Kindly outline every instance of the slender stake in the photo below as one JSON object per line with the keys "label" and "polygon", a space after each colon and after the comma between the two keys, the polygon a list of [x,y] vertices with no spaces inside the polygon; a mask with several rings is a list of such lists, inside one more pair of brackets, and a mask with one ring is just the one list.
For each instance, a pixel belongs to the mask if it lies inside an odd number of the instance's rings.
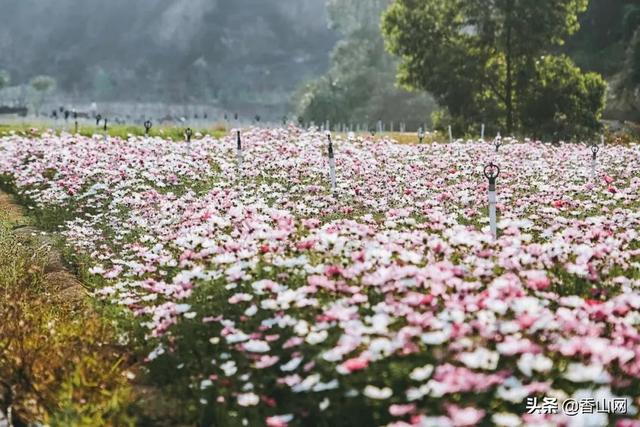
{"label": "slender stake", "polygon": [[241,172],[242,167],[243,159],[242,147],[241,134],[240,130],[237,130],[237,164],[238,172]]}
{"label": "slender stake", "polygon": [[145,132],[145,137],[147,137],[149,136],[149,132],[152,127],[152,122],[149,120],[148,120],[144,122]]}
{"label": "slender stake", "polygon": [[485,131],[485,126],[484,122],[481,126],[481,141],[484,141]]}
{"label": "slender stake", "polygon": [[329,143],[328,149],[328,153],[330,170],[330,177],[332,193],[336,196],[337,191],[336,190],[336,178],[335,163],[335,159],[333,147],[330,133],[327,134]]}
{"label": "slender stake", "polygon": [[597,178],[597,155],[599,151],[599,147],[597,145],[593,145],[591,148],[592,154],[592,176],[595,181]]}
{"label": "slender stake", "polygon": [[489,180],[488,199],[489,203],[489,209],[490,231],[492,236],[494,240],[497,239],[497,218],[496,207],[497,203],[496,186],[496,181],[500,173],[500,169],[496,164],[491,163],[484,168],[484,173],[485,177]]}
{"label": "slender stake", "polygon": [[454,143],[453,142],[452,128],[449,124],[448,128],[449,138],[450,144]]}

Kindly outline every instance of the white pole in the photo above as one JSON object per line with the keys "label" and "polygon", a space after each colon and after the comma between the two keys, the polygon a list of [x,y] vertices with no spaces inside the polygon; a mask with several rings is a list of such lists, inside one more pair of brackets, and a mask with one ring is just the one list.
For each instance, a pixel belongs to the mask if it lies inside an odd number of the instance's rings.
{"label": "white pole", "polygon": [[484,122],[481,126],[481,141],[484,141],[485,130],[485,126]]}
{"label": "white pole", "polygon": [[330,174],[331,190],[335,197],[336,193],[336,180],[335,161],[334,152],[331,137],[331,135],[328,131],[327,135],[329,143],[328,150],[329,164],[330,170]]}
{"label": "white pole", "polygon": [[493,238],[495,241],[497,238],[497,219],[496,208],[497,202],[496,185],[496,181],[500,173],[500,168],[496,165],[492,163],[484,167],[484,175],[489,181],[488,195],[489,207],[489,213],[490,231]]}
{"label": "white pole", "polygon": [[449,138],[451,145],[453,142],[452,128],[449,124],[448,128]]}
{"label": "white pole", "polygon": [[335,160],[332,156],[329,160],[330,170],[330,176],[332,193],[336,193],[336,179],[335,164]]}
{"label": "white pole", "polygon": [[491,233],[494,239],[497,239],[497,225],[496,210],[497,198],[495,189],[494,187],[494,191],[489,190],[489,205],[490,227]]}
{"label": "white pole", "polygon": [[599,147],[596,145],[591,147],[592,155],[592,176],[595,182],[596,179],[597,181],[597,155],[599,151]]}
{"label": "white pole", "polygon": [[242,150],[241,135],[240,131],[238,129],[237,134],[237,147],[236,151],[237,157],[237,165],[238,173],[240,174],[242,170],[243,156]]}

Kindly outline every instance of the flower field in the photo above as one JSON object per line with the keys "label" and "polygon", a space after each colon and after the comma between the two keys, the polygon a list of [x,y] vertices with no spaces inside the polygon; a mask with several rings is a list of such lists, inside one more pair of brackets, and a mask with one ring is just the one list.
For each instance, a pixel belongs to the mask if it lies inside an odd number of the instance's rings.
{"label": "flower field", "polygon": [[[594,174],[590,147],[577,144],[553,145],[530,141],[509,141],[497,151],[491,143],[470,141],[451,144],[399,144],[393,141],[333,136],[338,190],[331,194],[326,134],[292,128],[243,130],[243,163],[238,166],[235,134],[221,139],[205,137],[181,144],[157,138],[110,138],[44,134],[38,138],[16,135],[0,138],[0,177],[44,224],[56,225],[88,275],[96,297],[132,316],[142,332],[121,338],[145,346],[148,370],[188,403],[184,405],[204,424],[290,426],[458,426],[495,425],[640,426],[636,409],[640,404],[640,149],[639,145],[609,145],[600,149]],[[566,400],[625,399],[626,414],[602,411],[571,416],[561,410]],[[497,183],[498,239],[489,234],[486,166],[490,161],[501,167]],[[531,404],[557,398],[558,411],[532,410]]]}

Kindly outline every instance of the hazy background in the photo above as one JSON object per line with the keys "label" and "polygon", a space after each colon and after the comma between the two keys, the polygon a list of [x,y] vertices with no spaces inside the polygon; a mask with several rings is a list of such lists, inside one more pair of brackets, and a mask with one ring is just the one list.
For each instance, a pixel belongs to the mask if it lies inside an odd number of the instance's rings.
{"label": "hazy background", "polygon": [[[429,121],[432,112],[438,108],[427,93],[408,93],[395,84],[397,59],[386,53],[380,31],[380,16],[392,0],[0,0],[0,82],[5,77],[5,89],[0,90],[0,105],[28,106],[31,111],[50,115],[52,109],[61,106],[89,111],[93,102],[98,112],[127,115],[136,120],[142,116],[204,116],[214,119],[237,112],[244,118],[278,121],[286,114],[291,119],[300,116],[305,120],[374,124],[380,119],[399,127],[399,121],[409,122],[410,128]],[[591,0],[589,10],[580,17],[582,28],[563,48],[583,69],[600,72],[610,83],[607,118],[640,119],[639,84],[632,71],[640,68],[640,2],[636,0]]]}
{"label": "hazy background", "polygon": [[9,72],[13,84],[27,83],[36,75],[49,75],[57,81],[57,95],[69,102],[94,101],[98,102],[113,101],[162,102],[181,104],[210,104],[233,110],[267,112],[275,107],[279,113],[288,109],[290,96],[300,82],[320,74],[328,68],[329,54],[336,41],[336,33],[328,28],[325,0],[13,0],[0,0],[0,68]]}

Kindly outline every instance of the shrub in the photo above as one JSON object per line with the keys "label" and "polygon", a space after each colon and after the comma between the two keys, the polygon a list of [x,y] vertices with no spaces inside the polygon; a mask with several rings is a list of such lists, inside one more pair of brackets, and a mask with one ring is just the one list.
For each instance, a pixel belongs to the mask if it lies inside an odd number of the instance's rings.
{"label": "shrub", "polygon": [[567,56],[545,56],[535,62],[535,77],[524,92],[519,102],[519,111],[523,128],[538,132],[538,137],[553,137],[566,140],[574,138],[588,137],[601,129],[599,121],[604,109],[604,102],[606,90],[606,83],[600,75],[593,73],[583,73]]}
{"label": "shrub", "polygon": [[129,387],[124,373],[123,358],[113,344],[116,338],[113,329],[81,299],[68,297],[60,273],[45,274],[46,251],[15,237],[0,218],[0,321],[0,411],[6,414],[11,413],[15,426],[36,422],[72,426],[131,425],[126,403],[129,398]]}

